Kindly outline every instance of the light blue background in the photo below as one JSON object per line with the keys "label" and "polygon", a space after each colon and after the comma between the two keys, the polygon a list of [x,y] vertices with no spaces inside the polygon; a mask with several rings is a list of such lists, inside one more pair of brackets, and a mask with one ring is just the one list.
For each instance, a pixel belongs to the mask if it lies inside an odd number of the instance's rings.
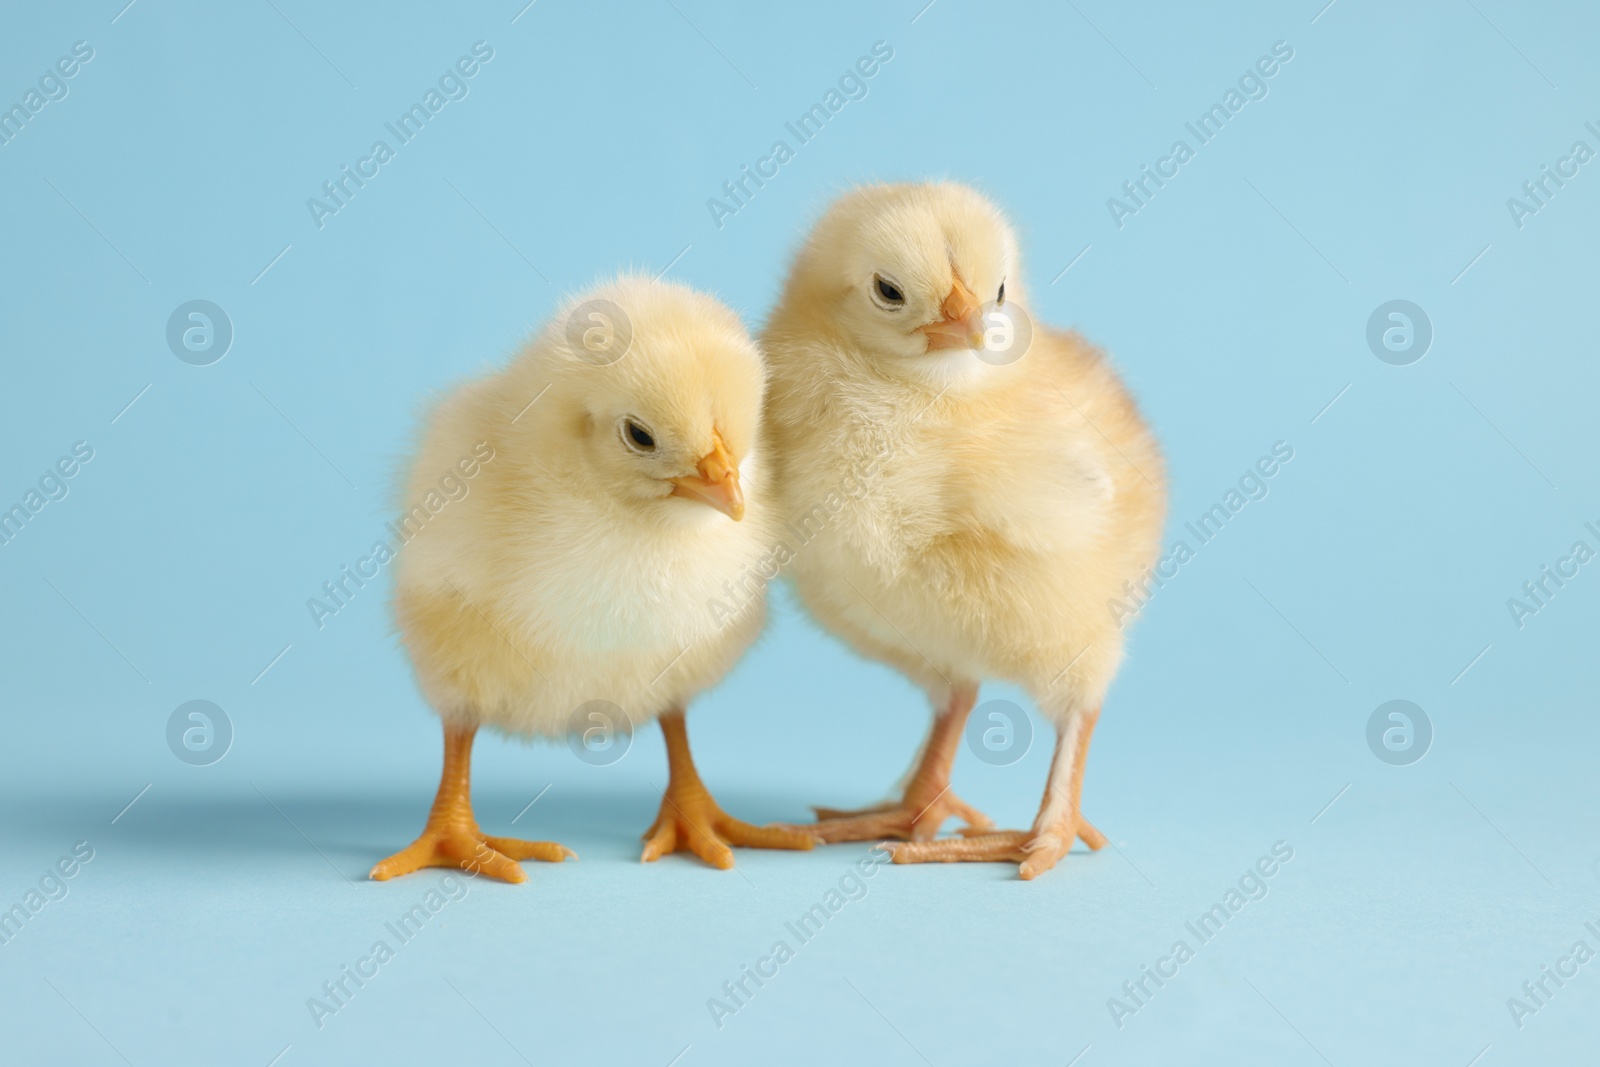
{"label": "light blue background", "polygon": [[[1505,202],[1600,120],[1600,14],[1577,2],[1526,9],[1503,0],[1205,5],[996,6],[969,2],[764,6],[680,0],[607,8],[556,1],[376,8],[253,0],[236,5],[116,0],[4,15],[0,103],[11,104],[78,39],[96,56],[0,155],[0,503],[13,503],[78,439],[96,456],[0,555],[5,731],[0,904],[12,903],[80,839],[96,856],[0,953],[5,1060],[28,1064],[421,1062],[456,1052],[477,1062],[1047,1064],[1564,1064],[1593,1062],[1600,963],[1591,963],[1519,1031],[1505,1002],[1600,920],[1594,656],[1600,577],[1592,563],[1519,631],[1505,602],[1600,520],[1594,406],[1599,163],[1591,163],[1519,230]],[[527,886],[474,883],[319,1031],[305,1005],[441,875],[367,883],[367,867],[415,835],[437,779],[439,737],[390,630],[385,575],[318,631],[304,602],[383,533],[393,480],[429,394],[502,359],[563,295],[629,264],[715,291],[757,328],[805,228],[849,181],[941,176],[977,183],[1019,222],[1037,317],[1078,328],[1113,352],[1170,456],[1174,538],[1280,439],[1295,458],[1149,605],[1095,737],[1084,806],[1117,848],[1073,855],[1032,884],[1001,864],[886,869],[719,1031],[705,1003],[863,856],[866,846],[740,855],[737,873],[636,858],[665,770],[655,728],[615,767],[585,767],[561,747],[484,739],[477,748],[477,812],[489,831],[563,840],[582,862],[530,867]],[[770,632],[689,721],[703,773],[729,810],[757,821],[803,818],[807,804],[878,800],[904,767],[927,721],[920,696],[823,635],[779,594]],[[322,230],[304,204],[479,39],[495,59]],[[718,229],[704,204],[881,39],[895,58],[751,203]],[[1117,229],[1105,202],[1281,39],[1295,57],[1144,209]],[[1121,1030],[1106,1004],[1279,839],[1295,858]],[[1043,723],[1032,752],[1010,768],[959,759],[955,788],[1006,826],[1032,819],[1050,748]],[[171,710],[196,697],[224,706],[237,731],[231,753],[209,768],[180,764],[163,740]],[[224,306],[237,333],[227,358],[205,368],[179,362],[163,340],[171,310],[194,297]],[[1369,313],[1395,297],[1421,304],[1436,329],[1427,357],[1405,368],[1379,362],[1363,340]],[[1421,763],[1393,768],[1366,748],[1367,716],[1393,697],[1422,705],[1437,735]]]}

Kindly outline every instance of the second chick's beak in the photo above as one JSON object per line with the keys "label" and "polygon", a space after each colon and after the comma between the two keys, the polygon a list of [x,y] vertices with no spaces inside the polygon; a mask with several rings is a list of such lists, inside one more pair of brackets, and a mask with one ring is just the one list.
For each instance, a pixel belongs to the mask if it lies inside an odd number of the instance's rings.
{"label": "second chick's beak", "polygon": [[682,497],[709,505],[736,521],[742,520],[745,509],[744,497],[740,486],[737,466],[719,431],[713,430],[713,450],[698,461],[696,475],[671,478],[673,488],[670,495]]}
{"label": "second chick's beak", "polygon": [[984,346],[982,304],[958,277],[941,307],[943,319],[919,328],[928,336],[928,350],[969,348],[981,350]]}

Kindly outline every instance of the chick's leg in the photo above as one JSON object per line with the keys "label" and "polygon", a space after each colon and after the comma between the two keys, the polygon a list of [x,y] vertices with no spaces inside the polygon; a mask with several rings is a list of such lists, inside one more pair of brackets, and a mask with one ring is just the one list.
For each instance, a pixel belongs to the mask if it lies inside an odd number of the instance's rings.
{"label": "chick's leg", "polygon": [[527,879],[517,861],[529,859],[557,862],[575,854],[560,844],[483,835],[475,820],[470,801],[470,756],[476,728],[444,726],[444,762],[439,789],[421,836],[410,846],[375,865],[369,876],[376,880],[385,880],[426,867],[457,867],[475,875],[481,873],[515,884]]}
{"label": "chick's leg", "polygon": [[1081,816],[1080,803],[1084,768],[1090,740],[1098,715],[1098,709],[1076,712],[1060,732],[1044,797],[1032,830],[992,832],[956,839],[896,845],[892,853],[895,863],[948,862],[1017,862],[1022,879],[1030,880],[1051,869],[1079,837],[1094,851],[1104,846],[1107,839]]}
{"label": "chick's leg", "polygon": [[803,832],[775,827],[758,827],[733,818],[722,811],[702,782],[691,758],[683,711],[668,712],[659,719],[666,742],[670,777],[657,818],[644,836],[646,842],[640,860],[649,863],[675,851],[689,850],[713,867],[728,869],[735,866],[730,844],[751,847],[808,850],[814,845],[811,836]]}
{"label": "chick's leg", "polygon": [[977,698],[977,685],[964,684],[953,687],[947,704],[936,714],[932,729],[915,772],[907,784],[902,799],[855,811],[816,807],[818,822],[804,828],[824,843],[886,839],[925,840],[935,836],[946,819],[957,816],[968,824],[960,830],[964,834],[983,833],[993,822],[954,794],[950,788],[951,770],[969,714]]}

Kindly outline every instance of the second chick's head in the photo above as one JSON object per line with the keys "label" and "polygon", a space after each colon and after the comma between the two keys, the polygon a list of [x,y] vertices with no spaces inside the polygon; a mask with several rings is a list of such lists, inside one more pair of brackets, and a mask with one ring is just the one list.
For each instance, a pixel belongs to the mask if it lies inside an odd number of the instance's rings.
{"label": "second chick's head", "polygon": [[865,185],[836,200],[814,229],[796,264],[791,286],[799,287],[812,305],[831,313],[836,328],[862,351],[884,362],[879,370],[924,379],[947,379],[981,369],[973,353],[984,346],[985,312],[1015,301],[1021,296],[1016,235],[1006,218],[992,202],[971,188],[957,183]]}
{"label": "second chick's head", "polygon": [[741,467],[757,442],[764,380],[761,357],[736,314],[713,298],[682,286],[626,276],[575,299],[553,321],[539,349],[538,371],[551,377],[552,407],[538,421],[558,436],[549,444],[562,453],[574,491],[644,509],[655,520],[673,524],[737,521],[745,516],[747,487]]}

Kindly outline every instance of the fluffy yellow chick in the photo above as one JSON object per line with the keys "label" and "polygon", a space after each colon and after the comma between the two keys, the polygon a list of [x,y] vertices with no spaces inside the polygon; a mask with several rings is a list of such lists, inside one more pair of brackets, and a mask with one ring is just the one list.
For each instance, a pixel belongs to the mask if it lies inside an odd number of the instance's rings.
{"label": "fluffy yellow chick", "polygon": [[[572,853],[560,845],[484,835],[470,804],[469,763],[474,734],[482,724],[512,734],[556,736],[589,726],[596,700],[617,706],[594,722],[625,715],[633,724],[659,717],[668,748],[670,780],[643,852],[646,861],[686,847],[717,868],[734,865],[728,844],[808,849],[811,839],[795,832],[747,825],[724,814],[701,783],[690,756],[683,717],[686,703],[724,677],[764,623],[763,591],[756,587],[729,609],[727,584],[745,579],[771,550],[773,516],[758,447],[763,385],[762,360],[735,314],[707,295],[641,278],[625,278],[571,301],[503,371],[459,388],[435,410],[411,472],[406,542],[397,562],[395,611],[420,687],[444,723],[444,767],[437,796],[420,839],[372,868],[371,877],[382,880],[430,866],[459,867],[513,882],[526,880],[519,859],[559,861]],[[465,494],[440,495],[440,484],[466,486]]]}
{"label": "fluffy yellow chick", "polygon": [[[819,808],[813,835],[825,842],[895,838],[895,861],[1015,860],[1026,879],[1050,869],[1079,836],[1095,849],[1105,840],[1079,813],[1083,766],[1102,700],[1120,662],[1124,635],[1108,604],[1156,558],[1165,505],[1163,463],[1156,443],[1105,357],[1077,335],[1033,326],[1018,304],[1024,299],[1016,236],[1000,210],[972,189],[952,183],[860,187],[832,205],[801,250],[762,341],[769,361],[767,423],[787,527],[805,538],[790,567],[799,596],[817,620],[863,655],[894,666],[929,693],[935,712],[932,730],[900,799],[856,813]],[[981,680],[1002,679],[1025,687],[1059,732],[1048,787],[1030,832],[988,832],[991,823],[950,792],[950,769]],[[931,840],[951,815],[965,819],[964,838]]]}

